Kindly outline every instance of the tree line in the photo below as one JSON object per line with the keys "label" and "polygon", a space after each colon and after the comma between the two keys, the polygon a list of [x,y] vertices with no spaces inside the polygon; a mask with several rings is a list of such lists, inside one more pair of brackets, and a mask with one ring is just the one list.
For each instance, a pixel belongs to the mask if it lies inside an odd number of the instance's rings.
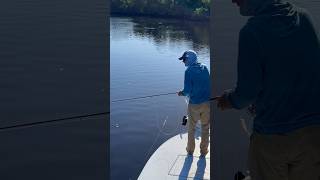
{"label": "tree line", "polygon": [[182,18],[191,19],[209,19],[210,13],[210,0],[111,0],[111,11],[113,14],[136,15],[144,15],[149,16],[166,17]]}

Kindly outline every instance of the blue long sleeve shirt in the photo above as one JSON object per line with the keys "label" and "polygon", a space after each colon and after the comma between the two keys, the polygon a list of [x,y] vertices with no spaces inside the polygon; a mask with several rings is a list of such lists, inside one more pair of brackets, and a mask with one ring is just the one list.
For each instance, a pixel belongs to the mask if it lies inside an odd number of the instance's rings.
{"label": "blue long sleeve shirt", "polygon": [[183,94],[188,97],[189,97],[189,103],[192,104],[200,104],[204,102],[209,101],[210,97],[210,76],[209,72],[207,68],[204,64],[199,63],[195,63],[195,64],[188,66],[185,72],[184,85]]}

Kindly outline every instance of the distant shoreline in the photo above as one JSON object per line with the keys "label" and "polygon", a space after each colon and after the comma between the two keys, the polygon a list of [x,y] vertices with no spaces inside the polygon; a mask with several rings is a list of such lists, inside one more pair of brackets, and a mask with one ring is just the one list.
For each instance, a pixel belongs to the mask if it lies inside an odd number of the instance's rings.
{"label": "distant shoreline", "polygon": [[180,16],[168,15],[150,14],[131,13],[113,12],[110,14],[112,18],[112,16],[123,17],[127,16],[140,17],[157,18],[162,18],[171,19],[187,21],[209,22],[210,18],[209,16],[201,16],[197,15],[191,16]]}

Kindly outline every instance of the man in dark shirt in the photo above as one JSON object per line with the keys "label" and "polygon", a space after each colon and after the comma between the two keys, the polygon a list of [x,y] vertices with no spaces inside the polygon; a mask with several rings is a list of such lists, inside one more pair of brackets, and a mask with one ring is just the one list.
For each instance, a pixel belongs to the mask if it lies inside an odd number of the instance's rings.
{"label": "man in dark shirt", "polygon": [[241,30],[239,36],[238,75],[238,80],[235,89],[227,91],[218,99],[218,107],[223,110],[232,108],[241,109],[254,104],[256,113],[249,151],[249,167],[253,180],[320,180],[320,174],[320,57],[320,40],[311,18],[305,9],[299,8],[292,4],[281,0],[233,0],[240,8],[240,13],[245,16],[252,16]]}

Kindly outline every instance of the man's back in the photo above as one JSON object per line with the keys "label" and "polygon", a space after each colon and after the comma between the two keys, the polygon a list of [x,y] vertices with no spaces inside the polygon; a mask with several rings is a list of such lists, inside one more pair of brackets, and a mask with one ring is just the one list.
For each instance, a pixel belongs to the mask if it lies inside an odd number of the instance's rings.
{"label": "man's back", "polygon": [[[258,92],[256,99],[257,115],[254,123],[254,127],[256,131],[264,133],[283,133],[312,124],[320,124],[320,110],[318,105],[320,101],[320,44],[315,29],[309,16],[305,10],[297,8],[288,3],[266,7],[261,14],[250,19],[247,24],[242,30],[240,34],[240,46],[239,63],[246,60],[245,64],[252,63],[257,66],[252,65],[245,67],[243,71],[253,71],[249,68],[256,68],[259,70],[255,70],[260,76],[255,77],[253,82],[256,83],[256,92]],[[243,59],[248,58],[253,62]]]}
{"label": "man's back", "polygon": [[304,9],[299,9],[283,0],[234,0],[240,8],[240,13],[245,16],[253,16],[240,32],[239,41],[238,74],[236,87],[230,91],[225,91],[223,95],[217,98],[218,106],[222,110],[234,108],[241,109],[251,104],[256,104],[256,116],[254,120],[254,130],[250,138],[250,143],[248,151],[248,166],[252,180],[284,180],[299,180],[303,179],[314,180],[319,180],[320,164],[320,108],[319,104],[320,100],[320,45],[319,38],[310,17]]}
{"label": "man's back", "polygon": [[191,66],[190,66],[186,69],[185,76],[185,81],[187,88],[184,90],[189,89],[188,95],[189,95],[191,105],[192,104],[199,104],[210,100],[210,77],[209,72],[206,66],[200,63],[197,63]]}

